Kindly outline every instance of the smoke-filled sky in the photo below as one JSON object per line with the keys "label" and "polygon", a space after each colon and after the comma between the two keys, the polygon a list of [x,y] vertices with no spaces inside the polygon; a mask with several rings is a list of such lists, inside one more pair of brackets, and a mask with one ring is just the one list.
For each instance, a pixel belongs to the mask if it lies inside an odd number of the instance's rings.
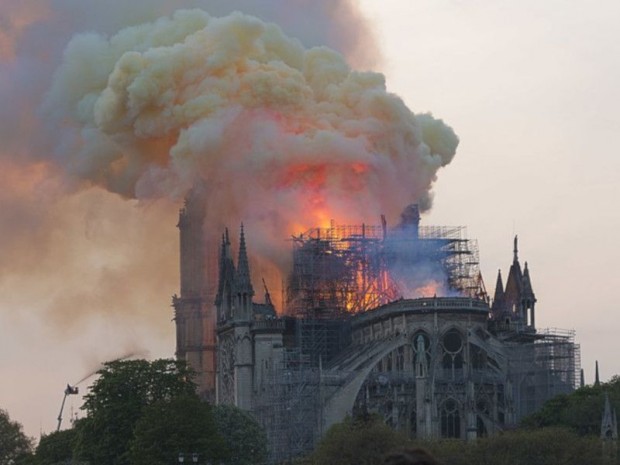
{"label": "smoke-filled sky", "polygon": [[[370,221],[381,212],[393,223],[402,204],[416,199],[434,207],[423,217],[424,224],[467,224],[471,237],[478,237],[485,281],[492,289],[498,267],[506,272],[512,256],[512,236],[519,233],[521,258],[528,261],[538,302],[538,325],[576,329],[588,380],[596,357],[600,360],[603,379],[620,372],[615,353],[614,284],[620,279],[618,246],[611,240],[620,224],[620,216],[611,201],[620,197],[613,135],[620,129],[617,113],[620,43],[615,25],[620,11],[613,1],[600,1],[596,10],[584,2],[398,1],[172,1],[10,0],[0,4],[0,235],[0,404],[33,435],[53,430],[65,383],[74,383],[106,360],[131,354],[150,357],[172,356],[174,345],[169,296],[179,291],[176,218],[179,199],[198,173],[213,184],[214,224],[245,221],[249,240],[276,263],[273,233],[344,216]],[[179,8],[201,8],[208,13],[176,13]],[[75,398],[65,412],[65,420],[80,401]],[[245,14],[219,19],[237,9]],[[298,209],[310,215],[293,218]]]}

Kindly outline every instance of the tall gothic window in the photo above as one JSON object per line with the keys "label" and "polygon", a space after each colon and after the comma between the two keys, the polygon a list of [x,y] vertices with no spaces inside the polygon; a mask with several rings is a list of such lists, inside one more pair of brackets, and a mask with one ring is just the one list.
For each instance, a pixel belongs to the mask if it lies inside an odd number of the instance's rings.
{"label": "tall gothic window", "polygon": [[461,335],[457,329],[451,329],[445,333],[442,339],[442,345],[444,350],[444,354],[442,360],[442,365],[444,369],[451,371],[453,379],[455,375],[455,370],[463,368],[463,340]]}
{"label": "tall gothic window", "polygon": [[444,403],[441,410],[441,435],[445,438],[460,438],[461,434],[460,421],[460,413],[458,408],[458,404],[455,399],[449,398]]}

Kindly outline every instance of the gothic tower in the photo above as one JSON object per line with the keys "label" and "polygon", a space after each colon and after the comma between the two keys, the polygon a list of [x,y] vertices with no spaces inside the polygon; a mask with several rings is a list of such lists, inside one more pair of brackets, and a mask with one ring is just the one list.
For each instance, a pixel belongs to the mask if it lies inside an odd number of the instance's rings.
{"label": "gothic tower", "polygon": [[492,308],[492,315],[494,320],[505,325],[510,325],[514,323],[521,327],[535,330],[535,308],[536,298],[533,289],[527,261],[523,270],[519,261],[518,254],[518,240],[516,235],[514,239],[513,260],[504,289],[500,271],[498,275]]}
{"label": "gothic tower", "polygon": [[175,310],[176,336],[176,353],[177,359],[186,361],[197,374],[196,381],[199,387],[199,393],[202,397],[212,401],[215,395],[215,312],[213,290],[213,283],[209,282],[208,275],[209,264],[206,234],[203,228],[206,211],[204,190],[199,186],[195,186],[186,198],[184,208],[180,209],[178,225],[180,233],[180,296],[173,296],[173,306]]}
{"label": "gothic tower", "polygon": [[253,365],[253,341],[251,328],[254,317],[253,301],[254,291],[252,286],[243,225],[241,225],[240,242],[237,263],[235,268],[231,255],[228,231],[223,239],[220,254],[220,273],[216,303],[218,315],[217,335],[219,349],[217,377],[217,389],[216,404],[232,404],[249,411],[252,407]]}

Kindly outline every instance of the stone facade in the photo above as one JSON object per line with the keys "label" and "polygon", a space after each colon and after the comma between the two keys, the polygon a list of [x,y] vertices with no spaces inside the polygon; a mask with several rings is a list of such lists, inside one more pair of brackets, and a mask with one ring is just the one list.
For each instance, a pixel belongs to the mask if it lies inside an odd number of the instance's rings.
{"label": "stone facade", "polygon": [[[427,438],[449,437],[470,440],[513,427],[520,418],[538,409],[549,397],[574,390],[579,369],[579,350],[571,333],[543,332],[535,327],[535,298],[528,265],[521,269],[515,237],[513,258],[505,288],[499,273],[492,305],[484,293],[462,296],[399,299],[356,313],[316,312],[317,317],[277,314],[266,286],[262,303],[256,302],[242,225],[235,263],[228,231],[221,238],[216,286],[206,282],[206,250],[199,197],[190,197],[180,215],[181,249],[181,295],[173,299],[177,329],[177,357],[184,359],[199,373],[198,382],[203,396],[218,403],[235,405],[254,414],[268,432],[273,461],[281,461],[310,450],[328,428],[349,415],[379,414],[388,424],[412,437]],[[429,244],[446,244],[453,239],[433,240]],[[415,233],[414,242],[423,240]]]}

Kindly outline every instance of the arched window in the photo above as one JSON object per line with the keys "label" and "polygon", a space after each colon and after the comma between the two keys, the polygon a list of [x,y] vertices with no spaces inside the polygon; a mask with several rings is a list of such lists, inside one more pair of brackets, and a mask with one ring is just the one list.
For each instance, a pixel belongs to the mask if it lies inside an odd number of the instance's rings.
{"label": "arched window", "polygon": [[460,412],[458,408],[458,404],[455,399],[449,398],[443,404],[441,411],[441,434],[443,438],[461,438],[460,416]]}
{"label": "arched window", "polygon": [[452,372],[452,378],[455,375],[454,370],[463,368],[463,339],[459,331],[455,329],[450,329],[443,335],[442,342],[442,346],[444,350],[444,354],[442,358],[442,366],[443,368]]}

